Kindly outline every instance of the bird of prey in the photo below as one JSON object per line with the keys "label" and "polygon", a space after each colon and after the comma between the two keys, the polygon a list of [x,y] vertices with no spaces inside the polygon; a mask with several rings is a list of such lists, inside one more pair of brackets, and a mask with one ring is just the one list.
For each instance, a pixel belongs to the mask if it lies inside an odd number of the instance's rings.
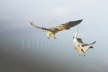
{"label": "bird of prey", "polygon": [[71,21],[65,23],[54,27],[48,28],[42,27],[37,25],[32,22],[29,23],[34,27],[42,30],[47,33],[47,35],[48,39],[52,37],[55,39],[56,39],[55,34],[60,31],[65,30],[71,29],[70,28],[75,26],[81,23],[82,22],[82,18],[81,20]]}
{"label": "bird of prey", "polygon": [[73,37],[74,49],[79,52],[79,56],[83,55],[84,56],[85,56],[85,52],[86,53],[88,49],[93,48],[93,46],[96,42],[97,41],[93,41],[93,42],[88,44],[83,42],[81,38],[78,37],[78,30],[74,35]]}

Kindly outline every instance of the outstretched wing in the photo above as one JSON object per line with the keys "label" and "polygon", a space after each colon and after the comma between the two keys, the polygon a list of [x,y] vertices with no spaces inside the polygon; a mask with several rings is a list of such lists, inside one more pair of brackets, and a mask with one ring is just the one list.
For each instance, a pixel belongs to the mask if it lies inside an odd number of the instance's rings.
{"label": "outstretched wing", "polygon": [[87,44],[82,44],[82,47],[87,46],[91,46],[97,42],[95,40],[94,42]]}
{"label": "outstretched wing", "polygon": [[49,29],[55,32],[65,30],[70,29],[70,28],[75,26],[81,23],[82,22],[82,18],[81,20],[71,21],[60,25]]}
{"label": "outstretched wing", "polygon": [[36,28],[43,30],[49,30],[49,29],[42,27],[38,26],[32,22],[30,22],[31,25]]}

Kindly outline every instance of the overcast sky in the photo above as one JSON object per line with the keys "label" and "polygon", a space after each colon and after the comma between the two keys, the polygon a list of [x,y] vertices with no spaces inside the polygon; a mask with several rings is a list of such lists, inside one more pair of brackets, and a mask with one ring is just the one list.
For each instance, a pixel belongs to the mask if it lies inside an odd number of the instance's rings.
{"label": "overcast sky", "polygon": [[[108,44],[107,41],[108,33],[107,35],[108,27],[108,5],[108,1],[106,0],[0,0],[0,57],[1,55],[0,64],[0,71],[3,72],[107,72],[108,70],[108,49],[106,45]],[[69,30],[60,32],[56,35],[57,39],[56,40],[52,39],[48,40],[45,34],[41,30],[33,28],[29,23],[31,21],[41,26],[48,27],[59,25],[66,22],[71,21],[77,20],[79,19],[83,19],[83,21],[80,25],[73,28]],[[80,31],[80,37],[84,39],[84,41],[88,43],[93,41],[95,40],[98,42],[94,45],[94,49],[90,49],[87,53],[87,57],[82,57],[78,56],[78,54],[73,48],[72,38],[73,34],[78,28]]]}

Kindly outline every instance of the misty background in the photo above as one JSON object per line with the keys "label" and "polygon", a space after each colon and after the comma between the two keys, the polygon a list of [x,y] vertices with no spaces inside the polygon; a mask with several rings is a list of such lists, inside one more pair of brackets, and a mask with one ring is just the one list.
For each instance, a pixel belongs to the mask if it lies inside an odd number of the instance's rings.
{"label": "misty background", "polygon": [[[0,0],[0,72],[107,72],[108,70],[108,50],[107,46],[108,44],[107,40],[108,34],[107,35],[108,27],[108,1],[106,0]],[[56,34],[57,39],[47,39],[46,35],[42,31],[31,26],[29,23],[31,21],[40,26],[47,27],[52,27],[70,21],[78,20],[79,19],[83,19],[83,22],[79,25],[66,31],[62,31]],[[80,37],[84,39],[85,40],[83,41],[88,43],[96,40],[98,42],[94,45],[94,49],[90,49],[85,57],[79,56],[78,57],[78,53],[74,50],[72,40],[73,33],[78,29],[80,30]]]}

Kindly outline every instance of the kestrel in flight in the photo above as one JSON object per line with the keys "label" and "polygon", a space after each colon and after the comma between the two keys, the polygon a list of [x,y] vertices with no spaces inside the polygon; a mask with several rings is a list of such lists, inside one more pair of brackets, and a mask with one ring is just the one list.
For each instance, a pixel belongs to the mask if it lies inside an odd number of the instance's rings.
{"label": "kestrel in flight", "polygon": [[52,37],[55,39],[56,39],[55,35],[57,32],[70,29],[72,27],[76,26],[82,22],[82,18],[81,20],[71,21],[65,23],[58,26],[53,27],[49,28],[42,27],[37,25],[32,22],[29,23],[34,27],[42,30],[47,33],[48,39]]}
{"label": "kestrel in flight", "polygon": [[93,41],[93,42],[88,44],[83,42],[81,38],[78,37],[78,30],[74,35],[73,37],[74,49],[80,53],[79,55],[84,55],[85,57],[85,53],[86,53],[88,49],[93,48],[93,46],[96,42],[97,41]]}

